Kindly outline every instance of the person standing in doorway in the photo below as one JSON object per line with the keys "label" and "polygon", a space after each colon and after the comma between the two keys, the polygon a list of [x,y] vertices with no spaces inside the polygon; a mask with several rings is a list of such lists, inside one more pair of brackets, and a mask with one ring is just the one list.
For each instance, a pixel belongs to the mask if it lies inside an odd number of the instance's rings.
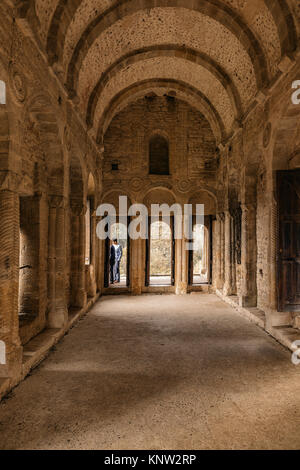
{"label": "person standing in doorway", "polygon": [[123,250],[121,245],[119,244],[117,239],[114,239],[111,247],[110,254],[110,270],[111,284],[121,283],[120,282],[120,263],[122,259],[123,254]]}

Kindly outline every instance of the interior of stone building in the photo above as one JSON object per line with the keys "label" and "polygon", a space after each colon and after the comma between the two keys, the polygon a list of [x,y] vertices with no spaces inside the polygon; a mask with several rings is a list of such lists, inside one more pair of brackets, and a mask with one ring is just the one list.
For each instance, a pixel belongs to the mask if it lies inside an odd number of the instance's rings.
{"label": "interior of stone building", "polygon": [[[300,367],[296,351],[300,344],[300,1],[296,0],[1,0],[0,7],[0,401],[0,449],[32,448],[36,449],[83,448],[121,449],[300,448]],[[187,240],[174,237],[174,217],[148,224],[149,239],[130,239],[123,222],[135,219],[120,207],[121,195],[132,205],[154,205],[204,206],[203,224],[197,225],[194,212],[192,228],[199,245],[195,252],[185,249]],[[113,205],[117,214],[112,236],[121,240],[123,253],[118,284],[110,280],[110,240],[100,240],[96,231],[101,218],[97,210],[100,204]]]}

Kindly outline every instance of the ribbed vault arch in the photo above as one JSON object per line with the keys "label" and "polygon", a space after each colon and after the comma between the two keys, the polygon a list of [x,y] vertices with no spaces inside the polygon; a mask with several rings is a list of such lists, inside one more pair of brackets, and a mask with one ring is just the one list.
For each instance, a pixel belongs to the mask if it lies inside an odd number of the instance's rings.
{"label": "ribbed vault arch", "polygon": [[154,57],[173,57],[185,59],[189,62],[201,65],[212,73],[216,79],[220,81],[222,85],[227,91],[234,113],[236,119],[240,119],[242,115],[243,111],[240,97],[235,85],[225,70],[209,57],[205,54],[194,49],[170,44],[170,45],[156,45],[143,49],[133,51],[123,56],[106,69],[100,77],[90,96],[87,109],[86,120],[88,126],[91,127],[93,123],[97,104],[106,85],[120,71],[132,64]]}
{"label": "ribbed vault arch", "polygon": [[[66,36],[77,12],[79,17],[86,9],[88,18],[92,18],[96,13],[102,14],[112,8],[125,2],[120,1],[106,0],[103,1],[93,9],[91,4],[88,10],[84,0],[58,0],[55,5],[53,11],[49,13],[50,18],[52,12],[52,17],[49,25],[47,37],[47,49],[52,61],[62,57],[62,51],[64,47]],[[260,10],[260,14],[265,8],[272,16],[277,26],[282,54],[295,50],[297,39],[296,30],[292,14],[286,0],[261,0]],[[244,3],[234,2],[226,0],[224,1],[234,10],[239,12],[249,24],[253,15],[249,15],[247,7],[244,9]],[[255,29],[256,23],[250,25]],[[250,0],[253,8],[254,1]]]}
{"label": "ribbed vault arch", "polygon": [[[68,67],[66,84],[69,91],[76,90],[80,70],[83,62],[91,46],[101,33],[114,24],[117,19],[119,21],[141,10],[150,9],[161,7],[171,7],[182,8],[196,11],[205,15],[214,20],[215,19],[233,34],[240,42],[248,53],[250,57],[254,67],[257,83],[259,88],[267,84],[268,80],[268,69],[266,59],[262,48],[255,36],[243,19],[226,5],[217,0],[143,0],[122,0],[91,21],[83,33],[74,50]],[[48,53],[52,49],[48,47]]]}
{"label": "ribbed vault arch", "polygon": [[217,111],[202,93],[198,90],[183,82],[169,79],[150,79],[137,83],[133,84],[119,93],[111,99],[104,111],[99,122],[97,132],[97,141],[100,142],[114,116],[123,109],[130,103],[142,96],[157,89],[162,89],[167,93],[174,90],[186,101],[201,112],[209,122],[218,143],[226,139],[226,134],[223,123]]}

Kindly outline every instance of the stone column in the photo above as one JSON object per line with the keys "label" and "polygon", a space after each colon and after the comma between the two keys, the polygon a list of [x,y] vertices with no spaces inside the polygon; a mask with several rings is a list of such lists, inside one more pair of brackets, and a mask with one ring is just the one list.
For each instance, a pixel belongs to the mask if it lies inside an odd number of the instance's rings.
{"label": "stone column", "polygon": [[48,328],[62,328],[66,325],[68,318],[68,313],[65,288],[66,284],[66,272],[65,274],[66,258],[65,229],[65,209],[64,198],[59,196],[52,196],[49,201],[49,235],[48,258],[48,295],[49,301],[48,324]]}
{"label": "stone column", "polygon": [[145,256],[143,256],[143,246],[145,246],[145,240],[140,239],[134,240],[131,239],[130,244],[131,250],[131,254],[128,253],[128,256],[131,255],[130,274],[130,283],[131,287],[130,287],[132,294],[136,295],[140,295],[142,292],[142,288],[145,283]]}
{"label": "stone column", "polygon": [[225,279],[223,291],[224,295],[229,296],[232,294],[232,267],[231,244],[231,215],[227,209],[224,213],[225,218],[224,221],[224,248],[225,270]]}
{"label": "stone column", "polygon": [[183,258],[185,257],[185,253],[183,251],[183,247],[182,240],[176,240],[175,243],[175,258],[176,262],[175,267],[175,291],[177,295],[179,295],[185,293],[185,287],[183,284],[182,280],[183,262]]}
{"label": "stone column", "polygon": [[253,204],[241,204],[242,212],[242,236],[241,259],[241,292],[239,298],[240,307],[256,307],[257,303],[257,277],[256,273],[257,253],[256,226],[256,206]]}
{"label": "stone column", "polygon": [[20,343],[19,330],[18,305],[19,269],[19,198],[17,193],[7,189],[0,191],[0,275],[1,279],[0,284],[0,331],[1,349],[4,354],[1,354],[0,377],[16,377],[21,372],[22,356],[22,348]]}
{"label": "stone column", "polygon": [[235,242],[235,225],[234,218],[235,217],[231,216],[231,266],[232,286],[232,291],[231,293],[236,295],[236,261]]}
{"label": "stone column", "polygon": [[181,267],[182,266],[181,288],[181,294],[186,294],[188,290],[189,276],[189,251],[185,248],[187,248],[187,244],[191,242],[187,238],[186,239],[183,231],[183,233],[183,238],[181,242],[181,247],[182,253],[181,257],[182,261]]}
{"label": "stone column", "polygon": [[217,244],[216,248],[217,252],[216,259],[217,257],[216,268],[216,288],[222,291],[224,284],[224,214],[220,212],[217,216]]}
{"label": "stone column", "polygon": [[99,248],[98,239],[96,235],[96,212],[94,209],[91,215],[91,247],[92,255],[90,269],[90,290],[89,295],[93,297],[96,295],[97,291],[97,280],[98,266],[98,262],[97,264],[98,258]]}
{"label": "stone column", "polygon": [[209,267],[209,232],[206,228],[204,231],[203,256],[202,263],[202,274],[204,275],[208,275]]}
{"label": "stone column", "polygon": [[85,216],[86,208],[81,201],[71,200],[71,210],[72,214],[71,227],[71,231],[70,235],[71,239],[71,291],[72,307],[79,308],[83,308],[87,302],[87,297],[85,277]]}

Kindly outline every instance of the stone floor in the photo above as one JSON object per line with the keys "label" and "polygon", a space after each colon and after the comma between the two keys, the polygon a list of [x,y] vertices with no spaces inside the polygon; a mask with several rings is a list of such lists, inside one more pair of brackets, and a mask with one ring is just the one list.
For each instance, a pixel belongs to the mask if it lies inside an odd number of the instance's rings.
{"label": "stone floor", "polygon": [[240,448],[263,449],[300,449],[300,367],[291,364],[291,354],[259,328],[240,316],[237,312],[213,295],[193,294],[183,297],[146,295],[141,297],[106,297],[99,301],[88,315],[76,325],[43,363],[0,404],[0,449],[236,449]]}

